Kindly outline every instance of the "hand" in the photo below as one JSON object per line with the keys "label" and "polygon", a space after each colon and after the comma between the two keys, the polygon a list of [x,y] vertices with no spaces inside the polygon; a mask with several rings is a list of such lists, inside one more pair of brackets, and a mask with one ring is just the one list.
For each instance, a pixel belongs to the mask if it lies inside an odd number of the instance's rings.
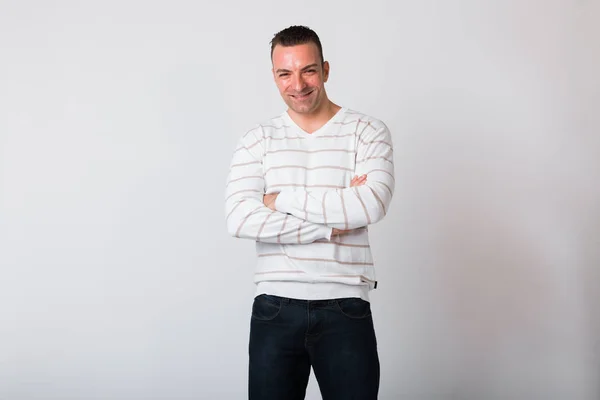
{"label": "hand", "polygon": [[367,176],[368,175],[364,174],[359,177],[360,176],[355,175],[351,181],[350,186],[351,187],[360,186],[365,184],[367,180]]}
{"label": "hand", "polygon": [[353,229],[346,230],[336,229],[338,228],[333,228],[331,236],[337,236],[341,235],[346,234],[352,231]]}
{"label": "hand", "polygon": [[269,194],[265,194],[263,197],[263,202],[265,206],[274,211],[276,211],[275,204],[277,197],[279,193],[273,193]]}
{"label": "hand", "polygon": [[[367,180],[367,176],[368,175],[364,174],[360,176],[355,175],[351,181],[350,186],[351,187],[360,186],[365,184]],[[332,236],[337,236],[341,235],[346,234],[354,230],[354,229],[343,230],[341,229],[333,228],[332,232]]]}

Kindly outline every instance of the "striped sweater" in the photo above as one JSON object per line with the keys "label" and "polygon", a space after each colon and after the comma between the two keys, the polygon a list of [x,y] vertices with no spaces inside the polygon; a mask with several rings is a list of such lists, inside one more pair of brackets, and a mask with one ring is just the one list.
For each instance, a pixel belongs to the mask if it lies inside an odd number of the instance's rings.
{"label": "striped sweater", "polygon": [[[368,292],[376,286],[374,264],[369,243],[368,226],[381,220],[388,210],[394,191],[393,147],[390,133],[384,122],[358,112],[343,108],[321,128],[310,134],[301,129],[286,112],[259,125],[242,135],[233,154],[226,189],[225,211],[228,230],[232,236],[256,240],[257,261],[255,276],[257,294],[266,293],[287,297],[313,300],[346,297],[360,297],[368,301]],[[278,211],[273,211],[263,205],[263,194],[279,192],[275,205]],[[361,186],[349,187],[351,178],[367,173],[367,183]],[[348,233],[332,237],[332,228],[353,230]]]}

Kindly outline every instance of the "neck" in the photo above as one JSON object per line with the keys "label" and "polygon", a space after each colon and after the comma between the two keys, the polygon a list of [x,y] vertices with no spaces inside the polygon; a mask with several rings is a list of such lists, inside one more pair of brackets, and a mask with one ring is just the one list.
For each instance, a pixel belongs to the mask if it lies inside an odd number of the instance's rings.
{"label": "neck", "polygon": [[335,104],[328,99],[325,99],[317,109],[309,113],[297,113],[291,109],[287,111],[290,116],[298,126],[308,133],[312,133],[320,128],[328,122],[341,108],[341,107]]}

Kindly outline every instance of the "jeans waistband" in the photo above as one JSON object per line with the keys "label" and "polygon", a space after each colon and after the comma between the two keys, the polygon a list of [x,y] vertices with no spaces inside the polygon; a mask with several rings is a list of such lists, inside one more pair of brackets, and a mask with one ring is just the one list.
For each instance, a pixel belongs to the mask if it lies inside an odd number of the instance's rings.
{"label": "jeans waistband", "polygon": [[306,306],[315,305],[313,306],[326,305],[334,305],[338,299],[331,299],[313,300],[309,300],[290,298],[273,295],[267,294],[262,295],[272,299],[276,299],[280,301],[285,304],[294,304]]}

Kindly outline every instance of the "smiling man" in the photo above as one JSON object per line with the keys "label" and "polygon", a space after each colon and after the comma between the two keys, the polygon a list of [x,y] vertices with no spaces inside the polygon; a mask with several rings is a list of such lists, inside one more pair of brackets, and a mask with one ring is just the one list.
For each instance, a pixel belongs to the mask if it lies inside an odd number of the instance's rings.
{"label": "smiling man", "polygon": [[331,67],[324,59],[320,39],[314,31],[304,26],[292,26],[277,33],[271,41],[272,72],[276,85],[287,107],[285,112],[256,126],[241,136],[232,158],[226,191],[226,221],[231,236],[255,240],[258,260],[254,279],[257,289],[252,309],[249,346],[249,398],[253,400],[303,400],[312,366],[324,400],[377,399],[380,371],[376,340],[368,293],[377,287],[373,260],[369,243],[368,226],[381,220],[388,211],[394,190],[393,145],[388,127],[378,119],[333,103],[328,97],[325,88]]}

